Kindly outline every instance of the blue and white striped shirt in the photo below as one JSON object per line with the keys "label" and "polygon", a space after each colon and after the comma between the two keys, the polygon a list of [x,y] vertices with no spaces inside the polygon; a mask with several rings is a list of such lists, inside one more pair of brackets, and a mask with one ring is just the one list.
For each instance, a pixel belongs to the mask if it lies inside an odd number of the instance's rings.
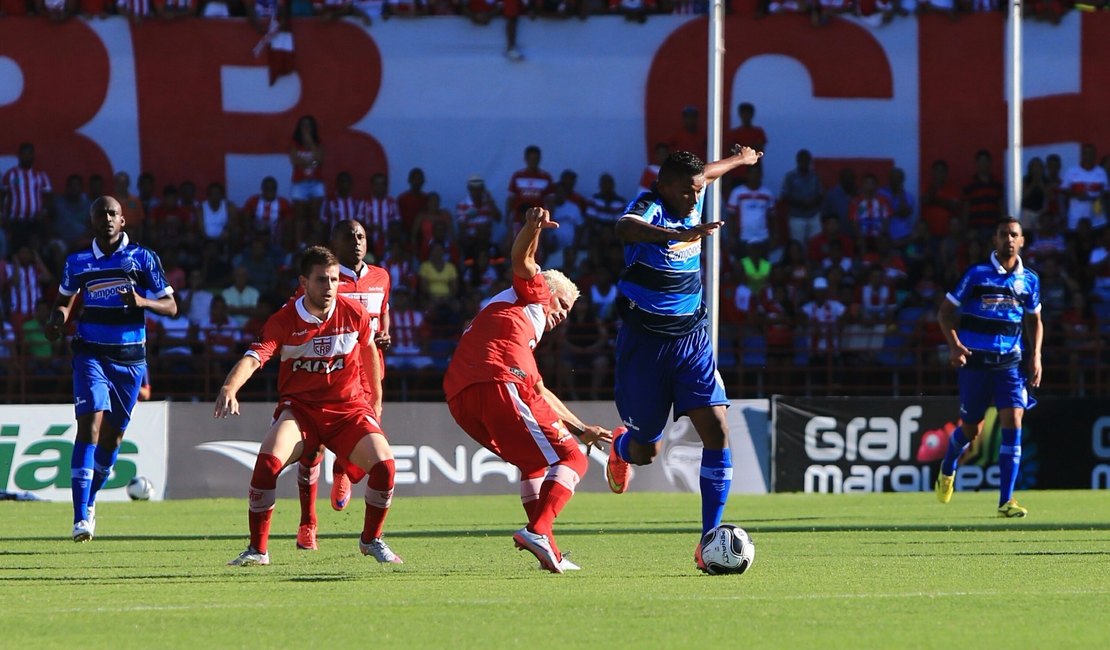
{"label": "blue and white striped shirt", "polygon": [[999,263],[996,253],[992,252],[989,262],[976,265],[968,269],[955,290],[947,294],[947,299],[959,308],[960,318],[958,334],[963,345],[974,352],[968,360],[969,367],[1003,367],[1015,365],[1021,360],[1023,347],[1022,341],[1024,315],[1039,313],[1041,308],[1039,278],[1036,273],[1025,268],[1019,257],[1013,272],[1007,272]]}
{"label": "blue and white striped shirt", "polygon": [[[665,244],[646,242],[631,242],[624,245],[626,266],[617,285],[618,289],[627,302],[624,317],[627,322],[632,322],[649,331],[669,336],[682,336],[704,326],[706,317],[701,274],[701,258],[702,240],[689,242],[670,241]],[[677,217],[668,213],[660,196],[653,191],[642,193],[630,203],[623,218],[633,217],[658,227],[685,230],[700,224],[704,197],[704,189],[699,195],[695,206],[688,215]]]}
{"label": "blue and white striped shirt", "polygon": [[117,250],[109,255],[101,251],[95,239],[90,248],[70,254],[65,261],[59,292],[66,297],[83,291],[84,307],[79,320],[74,345],[75,349],[123,363],[137,363],[145,360],[145,310],[127,307],[120,294],[121,288],[134,287],[137,293],[157,299],[172,294],[174,290],[167,283],[160,261],[155,253],[137,244],[131,244],[125,233]]}

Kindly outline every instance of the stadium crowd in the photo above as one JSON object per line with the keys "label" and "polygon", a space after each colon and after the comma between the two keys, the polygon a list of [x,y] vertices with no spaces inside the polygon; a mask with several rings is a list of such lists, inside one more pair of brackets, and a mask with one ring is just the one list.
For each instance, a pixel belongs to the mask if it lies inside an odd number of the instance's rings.
{"label": "stadium crowd", "polygon": [[[460,178],[458,186],[429,189],[421,168],[408,170],[404,190],[383,173],[320,168],[313,153],[315,122],[303,118],[290,152],[295,171],[291,187],[270,176],[259,180],[258,192],[238,206],[228,199],[221,183],[161,178],[119,172],[109,179],[73,173],[58,187],[37,167],[33,142],[19,146],[17,164],[1,175],[0,364],[10,394],[27,400],[67,385],[67,350],[43,336],[66,254],[90,244],[89,207],[93,198],[109,193],[123,205],[128,236],[158,253],[179,305],[178,317],[148,319],[149,353],[156,394],[207,398],[272,313],[296,290],[298,254],[312,244],[327,244],[332,225],[350,217],[364,224],[370,241],[368,260],[389,272],[392,286],[386,384],[389,398],[437,397],[440,376],[467,322],[490,297],[511,286],[506,248],[528,207],[545,205],[561,227],[545,236],[539,253],[543,267],[563,269],[583,290],[567,325],[543,340],[536,356],[550,384],[571,399],[607,399],[611,394],[614,339],[618,328],[616,281],[625,263],[613,226],[633,197],[651,187],[659,163],[672,149],[704,150],[705,135],[692,108],[685,111],[683,128],[657,146],[636,187],[627,179],[580,179],[571,168],[554,175],[545,170],[539,147],[526,147],[523,167],[508,179]],[[779,188],[766,185],[761,167],[742,168],[723,181],[726,227],[722,229],[720,365],[727,378],[742,380],[752,369],[778,374],[782,386],[804,377],[824,386],[851,382],[858,367],[934,367],[943,374],[943,339],[935,320],[936,307],[969,265],[988,258],[993,225],[1008,211],[992,152],[979,151],[973,178],[949,178],[947,161],[935,161],[920,184],[894,166],[885,178],[840,168],[837,183],[825,186],[804,149]],[[1023,182],[1021,220],[1027,236],[1023,260],[1041,275],[1047,355],[1056,352],[1074,364],[1092,363],[1110,323],[1110,238],[1107,220],[1110,159],[1086,143],[1079,161],[1067,165],[1057,154],[1031,160]],[[763,150],[768,136],[754,123],[754,106],[740,104],[740,125],[725,140]],[[189,375],[198,381],[165,381]]]}

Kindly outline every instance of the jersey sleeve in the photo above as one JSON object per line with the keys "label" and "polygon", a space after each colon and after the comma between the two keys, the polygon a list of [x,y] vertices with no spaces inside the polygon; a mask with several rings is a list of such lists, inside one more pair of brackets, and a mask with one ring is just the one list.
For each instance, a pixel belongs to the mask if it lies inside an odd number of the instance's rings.
{"label": "jersey sleeve", "polygon": [[654,204],[654,196],[649,192],[644,192],[637,197],[626,207],[624,217],[633,217],[645,222],[651,223],[651,219],[648,215],[649,208]]}
{"label": "jersey sleeve", "polygon": [[1036,314],[1040,313],[1041,309],[1039,277],[1035,275],[1029,275],[1027,281],[1029,285],[1029,290],[1025,299],[1024,308],[1027,314]]}
{"label": "jersey sleeve", "polygon": [[529,280],[513,274],[513,289],[520,300],[529,304],[547,304],[550,300],[551,296],[548,288],[547,283],[542,274],[538,273]]}
{"label": "jersey sleeve", "polygon": [[71,296],[77,293],[80,288],[73,280],[73,275],[71,271],[71,258],[67,257],[63,267],[61,280],[58,291],[62,296]]}
{"label": "jersey sleeve", "polygon": [[967,296],[968,289],[970,288],[971,280],[975,267],[971,267],[964,275],[956,287],[945,296],[949,301],[958,307],[963,303]]}
{"label": "jersey sleeve", "polygon": [[256,341],[252,342],[244,356],[253,356],[262,366],[270,359],[280,346],[282,337],[287,329],[283,316],[286,310],[280,310],[268,319],[264,325],[260,338]]}
{"label": "jersey sleeve", "polygon": [[154,298],[160,298],[173,294],[173,289],[167,282],[161,262],[156,253],[144,248],[143,253],[144,258],[140,276],[143,288],[147,290]]}

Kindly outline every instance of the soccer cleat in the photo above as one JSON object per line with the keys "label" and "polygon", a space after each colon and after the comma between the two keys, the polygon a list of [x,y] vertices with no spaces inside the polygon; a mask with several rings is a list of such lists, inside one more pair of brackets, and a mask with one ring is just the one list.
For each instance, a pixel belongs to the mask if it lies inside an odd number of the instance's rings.
{"label": "soccer cleat", "polygon": [[520,61],[524,58],[521,52],[516,47],[512,47],[507,49],[506,56],[509,60],[514,61]]}
{"label": "soccer cleat", "polygon": [[708,573],[707,566],[706,566],[702,557],[702,545],[700,539],[695,548],[694,558],[696,567],[699,570],[703,572]]}
{"label": "soccer cleat", "polygon": [[78,521],[73,528],[72,535],[74,543],[82,543],[90,541],[93,538],[95,529],[95,520],[91,519]]}
{"label": "soccer cleat", "polygon": [[610,490],[615,493],[620,494],[626,492],[630,478],[631,468],[629,463],[618,456],[616,452],[617,441],[620,436],[627,434],[627,427],[620,426],[613,430],[613,440],[610,448],[606,470],[606,476]]}
{"label": "soccer cleat", "polygon": [[[559,563],[559,566],[563,572],[570,571],[576,571],[581,570],[581,567],[573,562],[569,559],[570,551],[564,553]],[[541,570],[545,569],[542,563],[536,567]]]}
{"label": "soccer cleat", "polygon": [[1017,499],[1011,499],[1004,504],[998,507],[997,514],[998,517],[1011,518],[1024,518],[1028,513],[1028,509],[1018,504]]}
{"label": "soccer cleat", "polygon": [[946,475],[940,472],[935,483],[935,491],[937,499],[941,503],[948,503],[952,498],[954,490],[954,475]]}
{"label": "soccer cleat", "polygon": [[351,483],[349,478],[345,472],[334,472],[331,493],[331,505],[334,511],[341,511],[345,509],[350,500],[352,489]]}
{"label": "soccer cleat", "polygon": [[359,544],[359,548],[363,555],[372,556],[380,563],[387,564],[403,564],[402,558],[394,553],[386,543],[380,538],[376,538],[367,543],[362,542],[360,537]]}
{"label": "soccer cleat", "polygon": [[542,568],[552,573],[561,574],[565,571],[562,566],[562,558],[558,557],[552,549],[547,536],[531,532],[525,527],[514,533],[513,539],[518,550],[528,550],[538,559]]}
{"label": "soccer cleat", "polygon": [[316,538],[316,525],[312,524],[303,524],[299,526],[297,535],[296,546],[298,550],[318,550]]}
{"label": "soccer cleat", "polygon": [[261,566],[270,564],[270,559],[268,553],[261,553],[249,546],[235,558],[228,562],[228,566]]}

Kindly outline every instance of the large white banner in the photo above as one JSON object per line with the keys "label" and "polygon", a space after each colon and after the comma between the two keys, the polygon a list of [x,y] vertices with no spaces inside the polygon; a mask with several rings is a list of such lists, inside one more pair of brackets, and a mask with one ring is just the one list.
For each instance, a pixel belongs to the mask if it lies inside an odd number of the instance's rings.
{"label": "large white banner", "polygon": [[[67,501],[71,500],[70,483],[71,475],[70,462],[76,428],[73,407],[69,405],[0,405],[0,491],[19,492],[26,491],[48,500]],[[98,497],[98,501],[124,501],[129,499],[126,492],[127,483],[136,476],[146,476],[155,486],[154,501],[164,497],[167,474],[167,450],[168,404],[164,402],[150,402],[137,405],[121,447],[119,457],[112,473]]]}

